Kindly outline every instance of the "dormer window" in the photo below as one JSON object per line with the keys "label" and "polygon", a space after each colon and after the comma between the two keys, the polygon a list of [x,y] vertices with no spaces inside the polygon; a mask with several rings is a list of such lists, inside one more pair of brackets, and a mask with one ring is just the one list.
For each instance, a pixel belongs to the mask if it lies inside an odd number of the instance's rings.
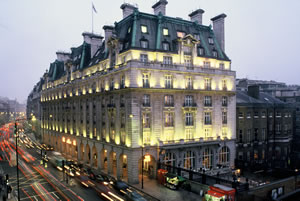
{"label": "dormer window", "polygon": [[204,49],[201,47],[199,47],[198,50],[198,55],[200,56],[204,55]]}
{"label": "dormer window", "polygon": [[183,49],[184,55],[192,55],[192,51],[190,47],[188,46],[183,46]]}
{"label": "dormer window", "polygon": [[129,42],[126,42],[125,44],[125,48],[123,49],[128,49],[129,45]]}
{"label": "dormer window", "polygon": [[178,38],[182,38],[186,35],[185,34],[184,32],[179,32],[178,30],[177,35]]}
{"label": "dormer window", "polygon": [[131,31],[131,27],[129,27],[127,32],[130,33]]}
{"label": "dormer window", "polygon": [[208,39],[208,43],[211,45],[215,44],[214,43],[214,41],[212,37],[209,37]]}
{"label": "dormer window", "polygon": [[164,28],[163,30],[163,34],[164,36],[168,36],[169,34],[169,32],[167,28]]}
{"label": "dormer window", "polygon": [[148,33],[147,26],[145,25],[141,25],[141,32],[144,33]]}
{"label": "dormer window", "polygon": [[146,40],[141,40],[141,47],[144,48],[148,48],[148,41]]}
{"label": "dormer window", "polygon": [[162,42],[163,50],[168,51],[170,50],[170,46],[168,42],[163,42],[163,44]]}
{"label": "dormer window", "polygon": [[215,50],[212,51],[213,57],[217,57],[218,55],[217,51]]}
{"label": "dormer window", "polygon": [[198,34],[194,34],[194,38],[197,40],[200,40],[200,35]]}

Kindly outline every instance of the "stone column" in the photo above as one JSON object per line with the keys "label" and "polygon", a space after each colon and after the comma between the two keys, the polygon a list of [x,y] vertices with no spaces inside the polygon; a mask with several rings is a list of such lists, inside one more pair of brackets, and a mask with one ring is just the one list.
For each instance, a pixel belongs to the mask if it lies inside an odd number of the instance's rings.
{"label": "stone column", "polygon": [[138,166],[139,156],[136,152],[130,152],[132,153],[128,154],[127,158],[128,162],[127,160],[128,179],[128,183],[133,184],[138,184],[139,182],[139,171]]}

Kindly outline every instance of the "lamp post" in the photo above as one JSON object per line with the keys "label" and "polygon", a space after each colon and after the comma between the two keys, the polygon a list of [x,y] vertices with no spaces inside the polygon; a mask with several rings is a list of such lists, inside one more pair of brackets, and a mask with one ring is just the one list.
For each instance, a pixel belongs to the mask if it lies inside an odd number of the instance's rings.
{"label": "lamp post", "polygon": [[143,123],[142,108],[142,101],[141,99],[140,106],[140,120],[141,118],[140,123],[140,129],[142,140],[142,183],[141,181],[142,185],[143,186],[141,186],[143,190],[144,179],[143,178],[144,174],[143,176],[144,168],[144,151],[143,149],[144,145],[143,130]]}
{"label": "lamp post", "polygon": [[18,141],[19,135],[16,121],[15,123],[15,127],[16,141],[16,153],[17,169],[17,180],[18,196],[18,201],[20,201],[20,197],[19,184],[19,176],[18,161]]}

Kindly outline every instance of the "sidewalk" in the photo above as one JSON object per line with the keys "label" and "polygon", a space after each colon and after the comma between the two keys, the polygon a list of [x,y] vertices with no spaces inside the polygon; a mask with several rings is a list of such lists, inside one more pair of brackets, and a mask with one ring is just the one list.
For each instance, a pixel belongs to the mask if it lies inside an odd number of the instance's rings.
{"label": "sidewalk", "polygon": [[[144,176],[144,187],[145,188],[141,189],[141,183],[139,184],[132,185],[140,190],[145,192],[149,194],[162,201],[182,201],[180,200],[189,201],[201,201],[202,197],[201,196],[196,194],[182,189],[176,190],[172,190],[160,184],[158,184],[157,180],[151,179],[150,179],[146,176]],[[141,180],[141,175],[140,177],[140,182]]]}

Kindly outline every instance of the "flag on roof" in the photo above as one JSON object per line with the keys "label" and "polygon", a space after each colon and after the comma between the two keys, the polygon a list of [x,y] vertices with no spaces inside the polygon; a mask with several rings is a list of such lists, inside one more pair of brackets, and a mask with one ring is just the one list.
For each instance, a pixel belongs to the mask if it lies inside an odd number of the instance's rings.
{"label": "flag on roof", "polygon": [[95,13],[97,13],[97,11],[92,1],[92,8]]}

